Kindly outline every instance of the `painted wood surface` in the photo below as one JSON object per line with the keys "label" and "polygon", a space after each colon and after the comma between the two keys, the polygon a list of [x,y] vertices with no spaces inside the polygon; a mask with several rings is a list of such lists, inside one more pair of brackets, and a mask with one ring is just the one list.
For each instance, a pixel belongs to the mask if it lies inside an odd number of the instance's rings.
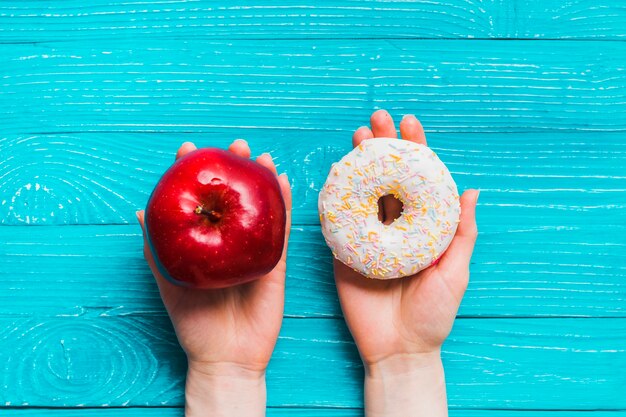
{"label": "painted wood surface", "polygon": [[[4,410],[0,408],[0,416],[25,417],[110,417],[182,417],[184,413],[182,408],[172,407],[155,407],[151,408],[112,408],[88,409],[84,408],[76,409],[22,409],[16,408]],[[499,410],[453,410],[449,411],[451,417],[623,417],[626,413],[622,411],[539,411]],[[278,416],[283,417],[363,417],[363,409],[317,408],[270,408],[266,411],[268,417]]]}
{"label": "painted wood surface", "polygon": [[[623,394],[626,373],[614,371],[626,368],[626,319],[458,319],[442,353],[447,373],[448,397],[451,408],[538,409],[602,410],[626,408],[626,398]],[[0,317],[0,341],[6,346],[0,353],[0,361],[13,372],[2,372],[0,386],[6,387],[0,395],[3,404],[38,406],[103,406],[182,405],[185,368],[185,360],[167,317],[143,315],[132,317],[82,317],[22,318]],[[267,373],[268,406],[305,406],[362,407],[362,366],[356,349],[342,319],[304,319],[286,318]]]}
{"label": "painted wood surface", "polygon": [[[232,128],[204,134],[133,134],[109,133],[34,135],[25,134],[0,136],[0,224],[11,225],[123,224],[136,222],[135,211],[144,207],[151,191],[161,175],[173,162],[176,149],[183,141],[190,140],[201,146],[227,146],[234,138],[243,137],[249,141],[255,155],[268,151],[274,156],[279,170],[289,174],[294,192],[294,223],[298,225],[318,225],[317,196],[332,163],[338,161],[351,147],[351,132],[315,132]],[[626,225],[626,133],[580,133],[492,134],[429,134],[429,143],[448,167],[461,190],[472,187],[481,189],[479,216],[481,232],[520,232],[522,237],[526,231],[563,234],[565,239],[554,238],[555,244],[563,240],[579,242],[591,239],[590,243],[625,244],[620,228]],[[366,119],[351,122],[353,130]]]}
{"label": "painted wood surface", "polygon": [[78,42],[74,41],[0,45],[3,64],[0,68],[1,107],[0,121],[6,134],[25,134],[96,131],[173,132],[208,132],[220,127],[281,128],[297,132],[308,129],[323,132],[348,131],[366,120],[373,108],[385,107],[396,113],[415,113],[429,130],[443,132],[622,131],[626,130],[624,107],[626,42],[605,42],[600,49],[593,43],[577,41],[511,41],[397,40],[345,40],[340,43],[330,40],[287,40],[280,42],[261,40],[206,41],[190,39],[176,40]]}
{"label": "painted wood surface", "polygon": [[626,25],[626,9],[621,1],[609,0],[591,1],[587,0],[569,1],[550,0],[536,1],[514,0],[492,0],[488,1],[454,0],[421,2],[361,0],[342,0],[330,2],[306,2],[294,0],[277,2],[256,0],[239,1],[235,4],[184,0],[172,1],[143,0],[128,2],[105,0],[92,1],[87,5],[78,0],[54,2],[28,0],[0,5],[0,40],[16,42],[38,42],[62,39],[99,40],[115,38],[123,39],[144,37],[172,39],[201,38],[213,39],[228,38],[267,39],[314,38],[450,38],[603,39],[623,39]]}
{"label": "painted wood surface", "polygon": [[[459,313],[461,317],[626,317],[625,227],[615,227],[604,233],[556,228],[545,230],[537,226],[519,229],[481,232],[471,267],[471,281]],[[138,225],[120,226],[37,227],[0,227],[0,315],[31,319],[46,316],[70,316],[85,317],[165,314],[157,289],[143,259],[141,232]],[[290,317],[341,317],[332,272],[331,257],[318,226],[297,226],[293,230],[289,248],[286,305],[285,314]],[[545,241],[556,242],[546,248]]]}
{"label": "painted wood surface", "polygon": [[472,280],[444,355],[453,417],[610,417],[625,416],[626,356],[626,114],[625,110],[626,8],[620,1],[448,0],[444,1],[340,0],[311,4],[290,0],[279,3],[253,0],[224,4],[197,0],[55,1],[0,2],[0,402],[0,416],[125,416],[180,415],[185,362],[140,251],[141,239],[134,217],[182,141],[191,140],[201,146],[224,146],[237,136],[248,139],[255,154],[271,151],[281,170],[289,173],[294,191],[294,231],[290,248],[285,321],[268,376],[270,416],[362,416],[362,370],[337,302],[328,253],[319,231],[315,203],[329,166],[349,150],[350,132],[366,121],[373,108],[388,108],[396,118],[414,112],[428,130],[430,143],[451,170],[461,189],[473,187],[482,189],[478,211],[480,238],[471,266]]}

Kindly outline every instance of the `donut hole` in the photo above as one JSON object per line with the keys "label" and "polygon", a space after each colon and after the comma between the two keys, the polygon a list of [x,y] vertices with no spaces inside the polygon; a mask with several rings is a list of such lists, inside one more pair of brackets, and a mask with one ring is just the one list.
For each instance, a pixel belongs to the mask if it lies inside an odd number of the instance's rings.
{"label": "donut hole", "polygon": [[390,194],[388,194],[379,198],[378,203],[378,217],[379,221],[386,225],[392,224],[393,222],[401,216],[404,208],[403,202],[395,196]]}

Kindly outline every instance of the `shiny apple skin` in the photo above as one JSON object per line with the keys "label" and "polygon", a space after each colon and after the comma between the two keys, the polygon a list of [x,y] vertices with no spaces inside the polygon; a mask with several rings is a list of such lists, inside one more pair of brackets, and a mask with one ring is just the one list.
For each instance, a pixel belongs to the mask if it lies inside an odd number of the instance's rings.
{"label": "shiny apple skin", "polygon": [[240,157],[231,152],[215,148],[202,148],[183,156],[168,169],[157,184],[148,202],[146,213],[147,238],[160,271],[165,278],[178,285],[202,289],[225,288],[258,279],[272,270],[280,260],[284,245],[286,218],[285,206],[276,176],[266,168],[248,159]]}

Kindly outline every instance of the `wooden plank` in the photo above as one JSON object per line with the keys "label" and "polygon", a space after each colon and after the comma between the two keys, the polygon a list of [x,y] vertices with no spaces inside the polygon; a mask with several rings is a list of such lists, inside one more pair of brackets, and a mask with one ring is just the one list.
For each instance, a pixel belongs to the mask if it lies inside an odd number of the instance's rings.
{"label": "wooden plank", "polygon": [[[23,417],[73,417],[77,416],[84,417],[182,417],[184,413],[183,408],[175,407],[142,407],[140,408],[111,408],[89,409],[82,408],[74,409],[32,409],[24,408],[0,409],[0,416]],[[509,410],[474,410],[452,409],[449,413],[451,417],[623,417],[626,413],[622,411],[531,411]],[[268,417],[278,416],[283,417],[297,416],[302,417],[363,417],[363,409],[319,408],[275,408],[269,407],[266,412]]]}
{"label": "wooden plank", "polygon": [[[145,207],[149,195],[160,176],[173,161],[175,151],[183,140],[192,140],[199,146],[226,146],[238,136],[248,139],[255,155],[271,151],[280,171],[289,173],[294,193],[294,224],[318,225],[317,198],[331,164],[339,160],[351,148],[349,132],[324,133],[307,131],[293,132],[282,130],[240,129],[222,129],[204,134],[131,134],[111,133],[35,135],[7,135],[0,138],[0,224],[10,225],[31,224],[41,225],[135,223],[135,210]],[[464,134],[434,134],[429,134],[429,143],[450,169],[461,190],[472,187],[481,189],[479,216],[482,230],[493,231],[564,227],[592,231],[625,224],[626,191],[626,141],[623,133]]]}
{"label": "wooden plank", "polygon": [[[581,225],[576,227],[508,226],[491,227],[481,231],[471,266],[471,281],[459,313],[463,317],[539,316],[625,317],[624,300],[626,296],[625,227],[615,225],[598,234],[596,225]],[[6,226],[0,228],[0,314],[25,317],[65,315],[74,316],[121,316],[148,313],[164,314],[159,295],[142,255],[139,225],[124,226],[88,226],[58,227]],[[300,226],[293,229],[289,250],[286,307],[285,315],[295,317],[341,317],[341,312],[337,300],[332,270],[331,256],[318,227]]]}
{"label": "wooden plank", "polygon": [[67,39],[91,40],[140,38],[185,39],[192,38],[215,39],[237,39],[347,38],[416,37],[457,38],[490,37],[498,23],[493,21],[493,17],[499,17],[508,10],[501,0],[492,1],[479,5],[467,0],[454,0],[446,2],[410,3],[393,0],[388,2],[343,0],[314,5],[302,1],[288,0],[278,4],[266,1],[249,0],[230,5],[184,1],[139,1],[130,3],[106,0],[92,1],[88,6],[77,0],[54,4],[41,1],[27,1],[0,7],[0,39],[7,41],[49,41]]}
{"label": "wooden plank", "polygon": [[[73,417],[77,416],[84,417],[184,417],[184,409],[181,407],[151,407],[149,408],[141,407],[139,408],[112,408],[90,409],[25,409],[15,408],[8,410],[4,410],[0,409],[0,416],[21,417],[40,417],[44,416],[57,417]],[[267,417],[288,417],[292,416],[303,417],[352,417],[363,416],[363,409],[319,408],[270,408],[267,409]],[[609,412],[605,415],[599,414],[595,414],[590,417],[622,417],[613,413]],[[588,417],[584,414],[574,414],[575,417]],[[519,414],[512,417],[527,417],[528,415]],[[461,414],[455,414],[465,416],[464,411],[460,411]],[[563,417],[558,414],[551,417]],[[490,417],[489,413],[483,415]],[[532,417],[542,417],[533,415]],[[454,417],[455,413],[450,414]]]}
{"label": "wooden plank", "polygon": [[[626,367],[626,351],[622,342],[626,336],[626,319],[462,319],[457,321],[443,352],[447,376],[449,403],[452,408],[557,409],[620,410],[626,408],[623,392],[626,374],[615,371]],[[0,374],[2,404],[38,406],[129,406],[182,405],[185,359],[165,316],[140,317],[110,317],[0,318],[0,358],[7,371]],[[285,319],[268,373],[268,406],[304,406],[362,407],[362,367],[354,345],[341,319]]]}
{"label": "wooden plank", "polygon": [[589,1],[571,1],[565,2],[557,0],[528,1],[522,0],[514,1],[515,29],[511,36],[515,38],[542,39],[550,38],[569,39],[618,39],[623,40],[626,36],[626,9],[622,3],[611,0]]}
{"label": "wooden plank", "polygon": [[100,131],[168,132],[208,132],[220,127],[282,128],[294,131],[345,132],[366,120],[373,108],[386,107],[397,113],[417,113],[430,131],[449,132],[625,131],[624,99],[626,42],[589,43],[573,41],[526,42],[473,41],[470,48],[466,41],[346,40],[339,45],[332,40],[289,40],[274,42],[250,40],[208,41],[186,40],[121,41],[107,44],[71,41],[41,44],[0,45],[1,71],[0,121],[6,134]]}
{"label": "wooden plank", "polygon": [[564,2],[553,0],[537,2],[493,0],[480,3],[464,0],[418,2],[363,0],[338,0],[328,4],[313,4],[295,0],[283,1],[278,4],[269,1],[249,0],[232,5],[195,2],[182,0],[165,2],[155,0],[126,2],[107,0],[93,1],[86,5],[78,0],[67,0],[62,2],[30,1],[0,6],[0,39],[5,42],[35,42],[78,39],[83,40],[138,39],[145,38],[178,39],[200,38],[205,39],[265,39],[322,38],[326,39],[379,38],[472,38],[585,39],[621,39],[625,37],[626,11],[618,2],[607,0],[591,2]]}

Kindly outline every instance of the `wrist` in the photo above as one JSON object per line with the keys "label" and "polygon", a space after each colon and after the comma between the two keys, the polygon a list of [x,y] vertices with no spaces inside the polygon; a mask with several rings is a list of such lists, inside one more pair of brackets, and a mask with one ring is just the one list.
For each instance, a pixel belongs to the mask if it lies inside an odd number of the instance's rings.
{"label": "wrist", "polygon": [[251,368],[231,363],[207,363],[189,362],[185,390],[185,417],[202,417],[207,416],[226,417],[237,416],[256,417],[265,416],[266,400],[265,371]]}
{"label": "wrist", "polygon": [[365,408],[367,417],[386,417],[405,416],[409,415],[415,417],[440,417],[447,416],[447,403],[444,371],[439,350],[431,352],[416,354],[398,354],[365,365]]}
{"label": "wrist", "polygon": [[424,370],[441,364],[441,354],[439,349],[421,353],[407,353],[390,355],[374,361],[364,361],[364,368],[366,377],[381,378],[386,378],[408,374],[418,373]]}

